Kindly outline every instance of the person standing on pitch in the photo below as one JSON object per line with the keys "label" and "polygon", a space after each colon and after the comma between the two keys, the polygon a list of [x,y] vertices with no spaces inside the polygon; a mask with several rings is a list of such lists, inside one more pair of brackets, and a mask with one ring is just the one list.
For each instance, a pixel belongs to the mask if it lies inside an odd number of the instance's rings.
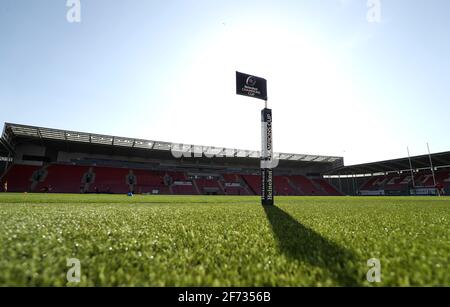
{"label": "person standing on pitch", "polygon": [[8,189],[8,184],[6,180],[4,183],[4,192],[6,193]]}

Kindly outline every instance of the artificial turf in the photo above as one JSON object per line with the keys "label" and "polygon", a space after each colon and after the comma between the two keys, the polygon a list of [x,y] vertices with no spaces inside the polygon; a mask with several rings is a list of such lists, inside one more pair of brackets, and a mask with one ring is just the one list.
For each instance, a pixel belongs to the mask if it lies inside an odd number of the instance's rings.
{"label": "artificial turf", "polygon": [[[1,193],[0,198],[0,286],[292,286],[450,286],[450,198],[416,198],[300,197],[277,197],[275,207],[261,207],[258,197],[150,196],[18,194]],[[366,278],[369,268],[366,261],[377,257],[381,262],[382,281],[378,284],[369,283]],[[81,283],[67,283],[68,258],[78,258],[81,264]]]}

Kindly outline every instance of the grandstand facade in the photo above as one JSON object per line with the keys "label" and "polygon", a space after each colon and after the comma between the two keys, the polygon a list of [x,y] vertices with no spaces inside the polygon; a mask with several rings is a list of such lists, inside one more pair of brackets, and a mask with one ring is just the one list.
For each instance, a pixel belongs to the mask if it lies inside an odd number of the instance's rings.
{"label": "grandstand facade", "polygon": [[[62,130],[6,123],[0,141],[0,190],[4,190],[5,182],[9,192],[91,193],[123,194],[127,193],[177,195],[260,195],[260,152],[256,151],[189,145]],[[276,195],[309,196],[326,196],[355,195],[368,196],[391,195],[436,195],[436,187],[441,187],[443,192],[450,196],[450,151],[431,155],[427,155],[349,166],[345,166],[343,157],[281,153],[275,155],[279,157],[279,165],[274,171],[274,187]]]}
{"label": "grandstand facade", "polygon": [[[8,192],[90,193],[100,193],[123,194],[130,192],[144,194],[186,195],[260,195],[260,152],[254,151],[191,145],[137,139],[6,123],[0,141],[0,174],[1,188],[7,183]],[[279,153],[279,166],[275,169],[274,185],[275,195],[300,195],[335,196],[343,194],[333,185],[322,176],[344,166],[343,157]]]}
{"label": "grandstand facade", "polygon": [[439,188],[441,194],[450,195],[450,152],[443,152],[430,155],[422,155],[409,158],[405,158],[348,166],[343,166],[328,172],[325,176],[326,180],[332,185],[336,186],[340,192],[346,195],[377,196],[384,195],[388,196],[429,195],[436,195]]}

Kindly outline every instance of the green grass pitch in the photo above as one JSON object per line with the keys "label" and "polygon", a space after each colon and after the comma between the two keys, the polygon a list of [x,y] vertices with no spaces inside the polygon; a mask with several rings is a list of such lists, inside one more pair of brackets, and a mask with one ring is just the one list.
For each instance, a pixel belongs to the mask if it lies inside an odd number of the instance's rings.
{"label": "green grass pitch", "polygon": [[[258,197],[204,197],[151,196],[75,195],[10,194],[1,193],[0,198],[0,286],[292,286],[450,286],[450,198],[423,198],[277,197],[275,207],[265,208],[260,205]],[[81,283],[67,284],[68,258],[78,258],[81,264]],[[368,283],[366,276],[370,268],[366,262],[374,257],[381,261],[381,284]]]}

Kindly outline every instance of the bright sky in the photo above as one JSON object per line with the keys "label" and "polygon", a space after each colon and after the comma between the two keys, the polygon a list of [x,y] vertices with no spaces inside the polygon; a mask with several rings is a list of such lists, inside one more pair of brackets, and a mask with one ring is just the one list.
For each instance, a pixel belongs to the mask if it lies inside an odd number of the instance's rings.
{"label": "bright sky", "polygon": [[381,0],[381,22],[372,23],[367,20],[368,9],[366,0],[307,0],[277,1],[249,0],[245,1],[177,0],[81,0],[81,23],[68,23],[66,0],[1,0],[0,5],[0,121],[156,140],[256,150],[260,148],[260,111],[264,104],[258,100],[235,95],[235,70],[265,77],[268,81],[269,106],[274,110],[274,151],[344,156],[346,165],[407,156],[407,145],[413,155],[426,153],[426,141],[430,142],[432,152],[450,151],[450,2],[446,0],[420,1],[398,0]]}

